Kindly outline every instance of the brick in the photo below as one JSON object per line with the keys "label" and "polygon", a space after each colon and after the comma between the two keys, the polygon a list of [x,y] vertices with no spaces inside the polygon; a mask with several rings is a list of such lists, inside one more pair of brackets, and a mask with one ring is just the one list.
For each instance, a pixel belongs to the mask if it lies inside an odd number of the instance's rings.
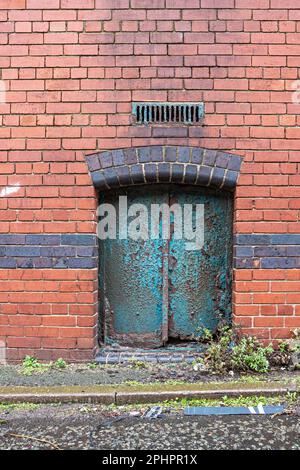
{"label": "brick", "polygon": [[[251,3],[251,9],[268,9],[269,7],[269,0],[253,0]],[[249,4],[248,0],[236,0],[235,7],[238,8],[242,8],[249,9]]]}
{"label": "brick", "polygon": [[159,33],[155,32],[150,34],[150,39],[152,43],[163,43],[161,44],[170,43],[179,43],[183,42],[183,34],[178,32],[172,32],[168,33],[164,32]]}
{"label": "brick", "polygon": [[[131,3],[131,8],[135,8],[139,9],[140,8],[144,9],[145,8],[149,8],[149,4],[148,0],[132,0]],[[155,0],[151,1],[151,8],[155,9],[164,8],[165,8],[165,1],[163,0]]]}
{"label": "brick", "polygon": [[190,0],[187,2],[184,0],[166,0],[166,8],[175,8],[192,9],[196,9],[200,7],[200,0]]}
{"label": "brick", "polygon": [[81,0],[61,0],[61,6],[59,7],[69,9],[67,8],[74,9],[93,9],[95,6],[95,0],[85,0],[83,4]]}
{"label": "brick", "polygon": [[60,7],[59,3],[61,2],[58,0],[27,0],[27,5],[26,3],[27,9],[40,9],[38,10],[45,9],[59,9]]}
{"label": "brick", "polygon": [[0,10],[5,10],[14,9],[12,10],[22,9],[26,8],[26,0],[3,0],[2,2],[1,0]]}
{"label": "brick", "polygon": [[204,8],[234,8],[234,0],[201,0],[201,7]]}
{"label": "brick", "polygon": [[213,43],[214,41],[214,35],[213,33],[201,32],[194,32],[190,33],[185,33],[184,36],[184,42],[187,43],[198,44],[196,43],[204,44],[209,43]]}
{"label": "brick", "polygon": [[129,6],[129,0],[114,0],[113,2],[110,0],[95,0],[96,4],[95,2],[96,9],[127,9]]}

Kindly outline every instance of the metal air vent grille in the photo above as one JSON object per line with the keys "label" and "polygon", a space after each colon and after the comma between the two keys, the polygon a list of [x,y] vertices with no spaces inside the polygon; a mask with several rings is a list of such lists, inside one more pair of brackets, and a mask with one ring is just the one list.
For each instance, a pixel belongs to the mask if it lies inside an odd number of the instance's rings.
{"label": "metal air vent grille", "polygon": [[132,114],[135,116],[137,124],[149,124],[153,123],[158,124],[167,124],[171,123],[188,125],[201,123],[204,113],[204,107],[203,103],[191,103],[155,102],[134,102],[132,105]]}

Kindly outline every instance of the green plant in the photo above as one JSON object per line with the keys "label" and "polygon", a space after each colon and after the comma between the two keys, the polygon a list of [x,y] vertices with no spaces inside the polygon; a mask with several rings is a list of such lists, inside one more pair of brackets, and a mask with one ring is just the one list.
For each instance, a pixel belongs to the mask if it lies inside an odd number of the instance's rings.
{"label": "green plant", "polygon": [[217,330],[215,338],[214,340],[213,336],[206,351],[204,361],[214,372],[220,373],[224,371],[229,368],[230,356],[230,350],[231,346],[234,336],[234,332],[228,325],[224,325]]}
{"label": "green plant", "polygon": [[244,337],[232,348],[232,352],[231,361],[234,369],[246,371],[249,370],[254,371],[260,373],[264,373],[268,372],[270,364],[269,361],[269,357],[272,353],[274,349],[270,346],[266,347],[261,346],[257,339],[253,337]]}
{"label": "green plant", "polygon": [[65,360],[61,358],[58,358],[54,363],[53,365],[55,367],[53,368],[64,369],[67,367],[67,364]]}
{"label": "green plant", "polygon": [[200,327],[196,329],[200,336],[200,341],[203,343],[207,343],[211,342],[213,338],[213,334],[212,331],[207,328],[201,327]]}
{"label": "green plant", "polygon": [[43,367],[43,366],[35,357],[27,355],[24,359],[22,365],[23,369],[22,371],[23,375],[32,375],[33,372],[40,371]]}
{"label": "green plant", "polygon": [[41,365],[37,359],[35,357],[27,355],[24,359],[23,362],[23,367],[26,368],[37,368],[41,367]]}
{"label": "green plant", "polygon": [[134,368],[138,369],[143,368],[148,368],[148,364],[145,363],[145,362],[138,360],[133,357],[128,360],[128,361],[130,365]]}
{"label": "green plant", "polygon": [[288,342],[286,341],[281,341],[278,345],[279,352],[283,354],[288,353],[290,350],[290,346]]}
{"label": "green plant", "polygon": [[51,369],[64,369],[68,366],[65,360],[61,358],[58,359],[54,362],[45,363],[41,363],[34,357],[30,356],[26,356],[23,361],[22,367],[22,371],[23,375],[31,375],[34,373],[43,373],[48,371]]}
{"label": "green plant", "polygon": [[[272,346],[263,347],[256,338],[246,336],[239,338],[236,332],[228,324],[223,324],[217,328],[215,335],[209,342],[205,354],[205,363],[213,372],[220,373],[232,370],[247,372],[252,371],[258,373],[266,373],[269,369],[271,356],[274,352]],[[283,345],[282,348],[285,350],[287,346]]]}
{"label": "green plant", "polygon": [[25,402],[23,403],[0,403],[0,412],[4,412],[14,410],[25,410],[32,411],[39,408],[41,406],[40,404],[30,403]]}
{"label": "green plant", "polygon": [[98,363],[96,362],[89,362],[91,363],[87,363],[87,367],[90,369],[96,369],[98,365]]}
{"label": "green plant", "polygon": [[288,404],[292,404],[296,402],[297,402],[298,398],[298,396],[297,392],[287,392],[286,397],[286,401]]}
{"label": "green plant", "polygon": [[125,385],[130,386],[140,386],[141,384],[140,382],[133,380],[126,380],[124,383]]}
{"label": "green plant", "polygon": [[204,365],[204,361],[205,362],[203,357],[197,357],[192,361],[192,365],[193,367],[199,365]]}
{"label": "green plant", "polygon": [[219,398],[213,398],[215,399],[207,398],[185,398],[166,401],[161,404],[174,409],[181,409],[190,406],[210,407],[211,406],[226,406],[224,407],[233,406],[241,406],[243,407],[256,406],[261,403],[264,406],[274,404],[280,404],[285,403],[292,404],[297,401],[297,397],[294,396],[290,397],[288,393],[285,395],[271,397],[255,395],[253,396],[244,396],[230,397],[226,395]]}

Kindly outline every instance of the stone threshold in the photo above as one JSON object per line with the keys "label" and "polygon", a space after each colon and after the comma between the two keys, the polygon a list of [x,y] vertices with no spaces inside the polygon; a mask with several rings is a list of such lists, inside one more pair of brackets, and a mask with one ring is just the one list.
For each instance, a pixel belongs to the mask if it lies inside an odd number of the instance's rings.
{"label": "stone threshold", "polygon": [[155,349],[129,348],[123,348],[105,347],[98,350],[94,361],[101,364],[129,364],[135,361],[139,361],[149,363],[158,363],[162,364],[171,363],[191,363],[202,357],[206,346],[192,343],[191,345],[181,346],[166,346],[165,348]]}

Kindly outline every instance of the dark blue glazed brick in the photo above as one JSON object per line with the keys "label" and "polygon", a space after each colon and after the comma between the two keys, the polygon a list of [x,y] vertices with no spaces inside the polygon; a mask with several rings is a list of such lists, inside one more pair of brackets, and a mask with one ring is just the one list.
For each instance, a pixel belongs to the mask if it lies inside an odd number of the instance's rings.
{"label": "dark blue glazed brick", "polygon": [[238,259],[239,258],[253,257],[254,251],[253,247],[240,246],[236,246],[234,252],[235,250],[235,255]]}
{"label": "dark blue glazed brick", "polygon": [[286,251],[286,255],[289,256],[293,257],[296,256],[300,256],[300,246],[287,246],[285,247]]}
{"label": "dark blue glazed brick", "polygon": [[25,244],[25,235],[7,234],[1,234],[0,237],[0,245],[20,245]]}
{"label": "dark blue glazed brick", "polygon": [[238,177],[238,173],[234,171],[229,170],[228,172],[228,169],[225,175],[225,178],[223,186],[224,189],[233,190],[236,186],[237,181]]}
{"label": "dark blue glazed brick", "polygon": [[219,188],[222,186],[224,179],[225,174],[225,170],[221,168],[215,167],[214,166],[211,180],[211,185],[215,187]]}
{"label": "dark blue glazed brick", "polygon": [[0,249],[0,257],[6,256],[6,247],[1,246]]}
{"label": "dark blue glazed brick", "polygon": [[241,166],[242,160],[242,158],[236,155],[228,154],[229,156],[229,160],[227,168],[230,170],[239,171]]}
{"label": "dark blue glazed brick", "polygon": [[[35,267],[35,259],[33,258],[16,258],[17,266],[17,268],[27,269],[31,269]],[[39,259],[38,257],[37,259]]]}
{"label": "dark blue glazed brick", "polygon": [[154,162],[162,162],[163,160],[163,150],[162,146],[152,146],[151,148],[150,146],[151,161]]}
{"label": "dark blue glazed brick", "polygon": [[140,184],[145,182],[144,179],[143,166],[141,165],[132,165],[130,168],[131,180],[132,178],[133,183]]}
{"label": "dark blue glazed brick", "polygon": [[219,152],[217,153],[216,162],[216,166],[222,168],[226,169],[229,161],[229,155],[221,152]]}
{"label": "dark blue glazed brick", "polygon": [[264,269],[291,269],[300,267],[300,259],[298,258],[271,257],[269,258],[263,258],[261,261],[261,267]]}
{"label": "dark blue glazed brick", "polygon": [[195,165],[187,165],[185,169],[185,171],[184,182],[187,184],[193,184],[196,182],[197,178],[197,166]]}
{"label": "dark blue glazed brick", "polygon": [[11,247],[6,247],[6,256],[9,257],[33,257],[40,256],[40,247],[26,246],[9,246]]}
{"label": "dark blue glazed brick", "polygon": [[184,165],[180,164],[173,164],[172,167],[172,172],[171,181],[174,182],[183,182],[184,174]]}
{"label": "dark blue glazed brick", "polygon": [[142,147],[138,149],[139,162],[142,163],[147,163],[151,162],[151,158],[150,149],[149,147]]}
{"label": "dark blue glazed brick", "polygon": [[146,181],[150,183],[157,182],[157,166],[154,164],[145,164],[144,168]]}
{"label": "dark blue glazed brick", "polygon": [[125,149],[124,152],[125,164],[129,165],[138,163],[137,162],[137,156],[136,149],[132,148],[127,148],[129,149]]}
{"label": "dark blue glazed brick", "polygon": [[170,181],[171,171],[171,167],[169,163],[162,163],[158,165],[158,177],[160,182],[168,182]]}
{"label": "dark blue glazed brick", "polygon": [[[59,258],[55,258],[51,260],[52,262],[53,268],[65,269],[69,267],[69,262],[70,258],[69,258],[65,257],[61,257]],[[75,258],[71,258],[72,259],[74,259]]]}
{"label": "dark blue glazed brick", "polygon": [[234,265],[236,268],[243,269],[252,269],[254,266],[254,262],[255,260],[251,258],[238,258],[234,260]]}
{"label": "dark blue glazed brick", "polygon": [[97,256],[98,252],[98,251],[97,247],[77,247],[77,251],[76,249],[77,255],[79,257],[93,257]]}
{"label": "dark blue glazed brick", "polygon": [[44,257],[72,257],[76,256],[76,249],[75,247],[67,246],[59,246],[55,247],[42,247],[41,250],[41,256]]}
{"label": "dark blue glazed brick", "polygon": [[101,167],[99,160],[99,158],[98,154],[93,154],[95,155],[90,155],[86,157],[86,159],[88,166],[90,172],[92,172],[100,169]]}
{"label": "dark blue glazed brick", "polygon": [[107,189],[105,178],[102,171],[98,171],[91,173],[93,184],[98,190],[103,190]]}
{"label": "dark blue glazed brick", "polygon": [[286,256],[286,247],[274,246],[260,246],[254,248],[254,256],[263,257],[279,257]]}
{"label": "dark blue glazed brick", "polygon": [[53,266],[52,258],[44,257],[40,257],[36,258],[33,258],[34,267],[37,268],[41,269],[46,268],[52,268]]}
{"label": "dark blue glazed brick", "polygon": [[130,175],[129,168],[126,166],[119,166],[121,167],[117,167],[115,170],[117,174],[120,185],[127,186],[132,184],[132,181]]}
{"label": "dark blue glazed brick", "polygon": [[78,234],[62,234],[61,237],[61,245],[82,246],[86,245],[91,246],[96,246],[96,239],[97,241],[96,235],[88,235],[82,234],[84,235]]}
{"label": "dark blue glazed brick", "polygon": [[300,234],[275,234],[271,236],[271,244],[280,245],[299,245],[300,243]]}
{"label": "dark blue glazed brick", "polygon": [[217,154],[216,150],[205,150],[203,160],[203,164],[206,165],[210,166],[214,166],[216,160],[216,156]]}
{"label": "dark blue glazed brick", "polygon": [[270,244],[271,240],[271,235],[267,234],[262,234],[264,235],[258,234],[240,234],[235,236],[235,243],[239,245],[248,245],[252,246],[261,245],[266,245]]}
{"label": "dark blue glazed brick", "polygon": [[26,235],[26,245],[43,245],[52,246],[59,245],[60,243],[60,235],[53,235],[47,234],[45,235]]}
{"label": "dark blue glazed brick", "polygon": [[191,158],[191,162],[195,164],[199,164],[199,166],[202,162],[203,157],[204,153],[203,149],[197,147],[192,149]]}
{"label": "dark blue glazed brick", "polygon": [[114,150],[110,153],[112,153],[113,165],[116,166],[124,165],[125,161],[124,157],[123,150]]}
{"label": "dark blue glazed brick", "polygon": [[197,180],[197,184],[204,186],[207,186],[210,180],[212,169],[212,168],[206,166],[202,166],[199,168]]}
{"label": "dark blue glazed brick", "polygon": [[190,161],[190,147],[179,147],[178,150],[178,162],[181,163],[189,163]]}
{"label": "dark blue glazed brick", "polygon": [[89,269],[97,267],[97,260],[94,258],[89,258],[91,257],[86,258],[82,257],[84,258],[70,258],[68,261],[68,266],[69,268],[78,269]]}
{"label": "dark blue glazed brick", "polygon": [[102,169],[108,168],[112,166],[113,164],[112,155],[111,151],[107,151],[109,152],[101,152],[99,155],[99,159],[101,166]]}
{"label": "dark blue glazed brick", "polygon": [[0,268],[16,268],[17,265],[16,260],[15,258],[0,258]]}
{"label": "dark blue glazed brick", "polygon": [[118,176],[114,168],[106,168],[103,173],[105,178],[106,183],[108,187],[113,188],[119,187],[119,183]]}
{"label": "dark blue glazed brick", "polygon": [[177,158],[177,147],[166,147],[165,152],[165,161],[168,162],[176,162]]}

